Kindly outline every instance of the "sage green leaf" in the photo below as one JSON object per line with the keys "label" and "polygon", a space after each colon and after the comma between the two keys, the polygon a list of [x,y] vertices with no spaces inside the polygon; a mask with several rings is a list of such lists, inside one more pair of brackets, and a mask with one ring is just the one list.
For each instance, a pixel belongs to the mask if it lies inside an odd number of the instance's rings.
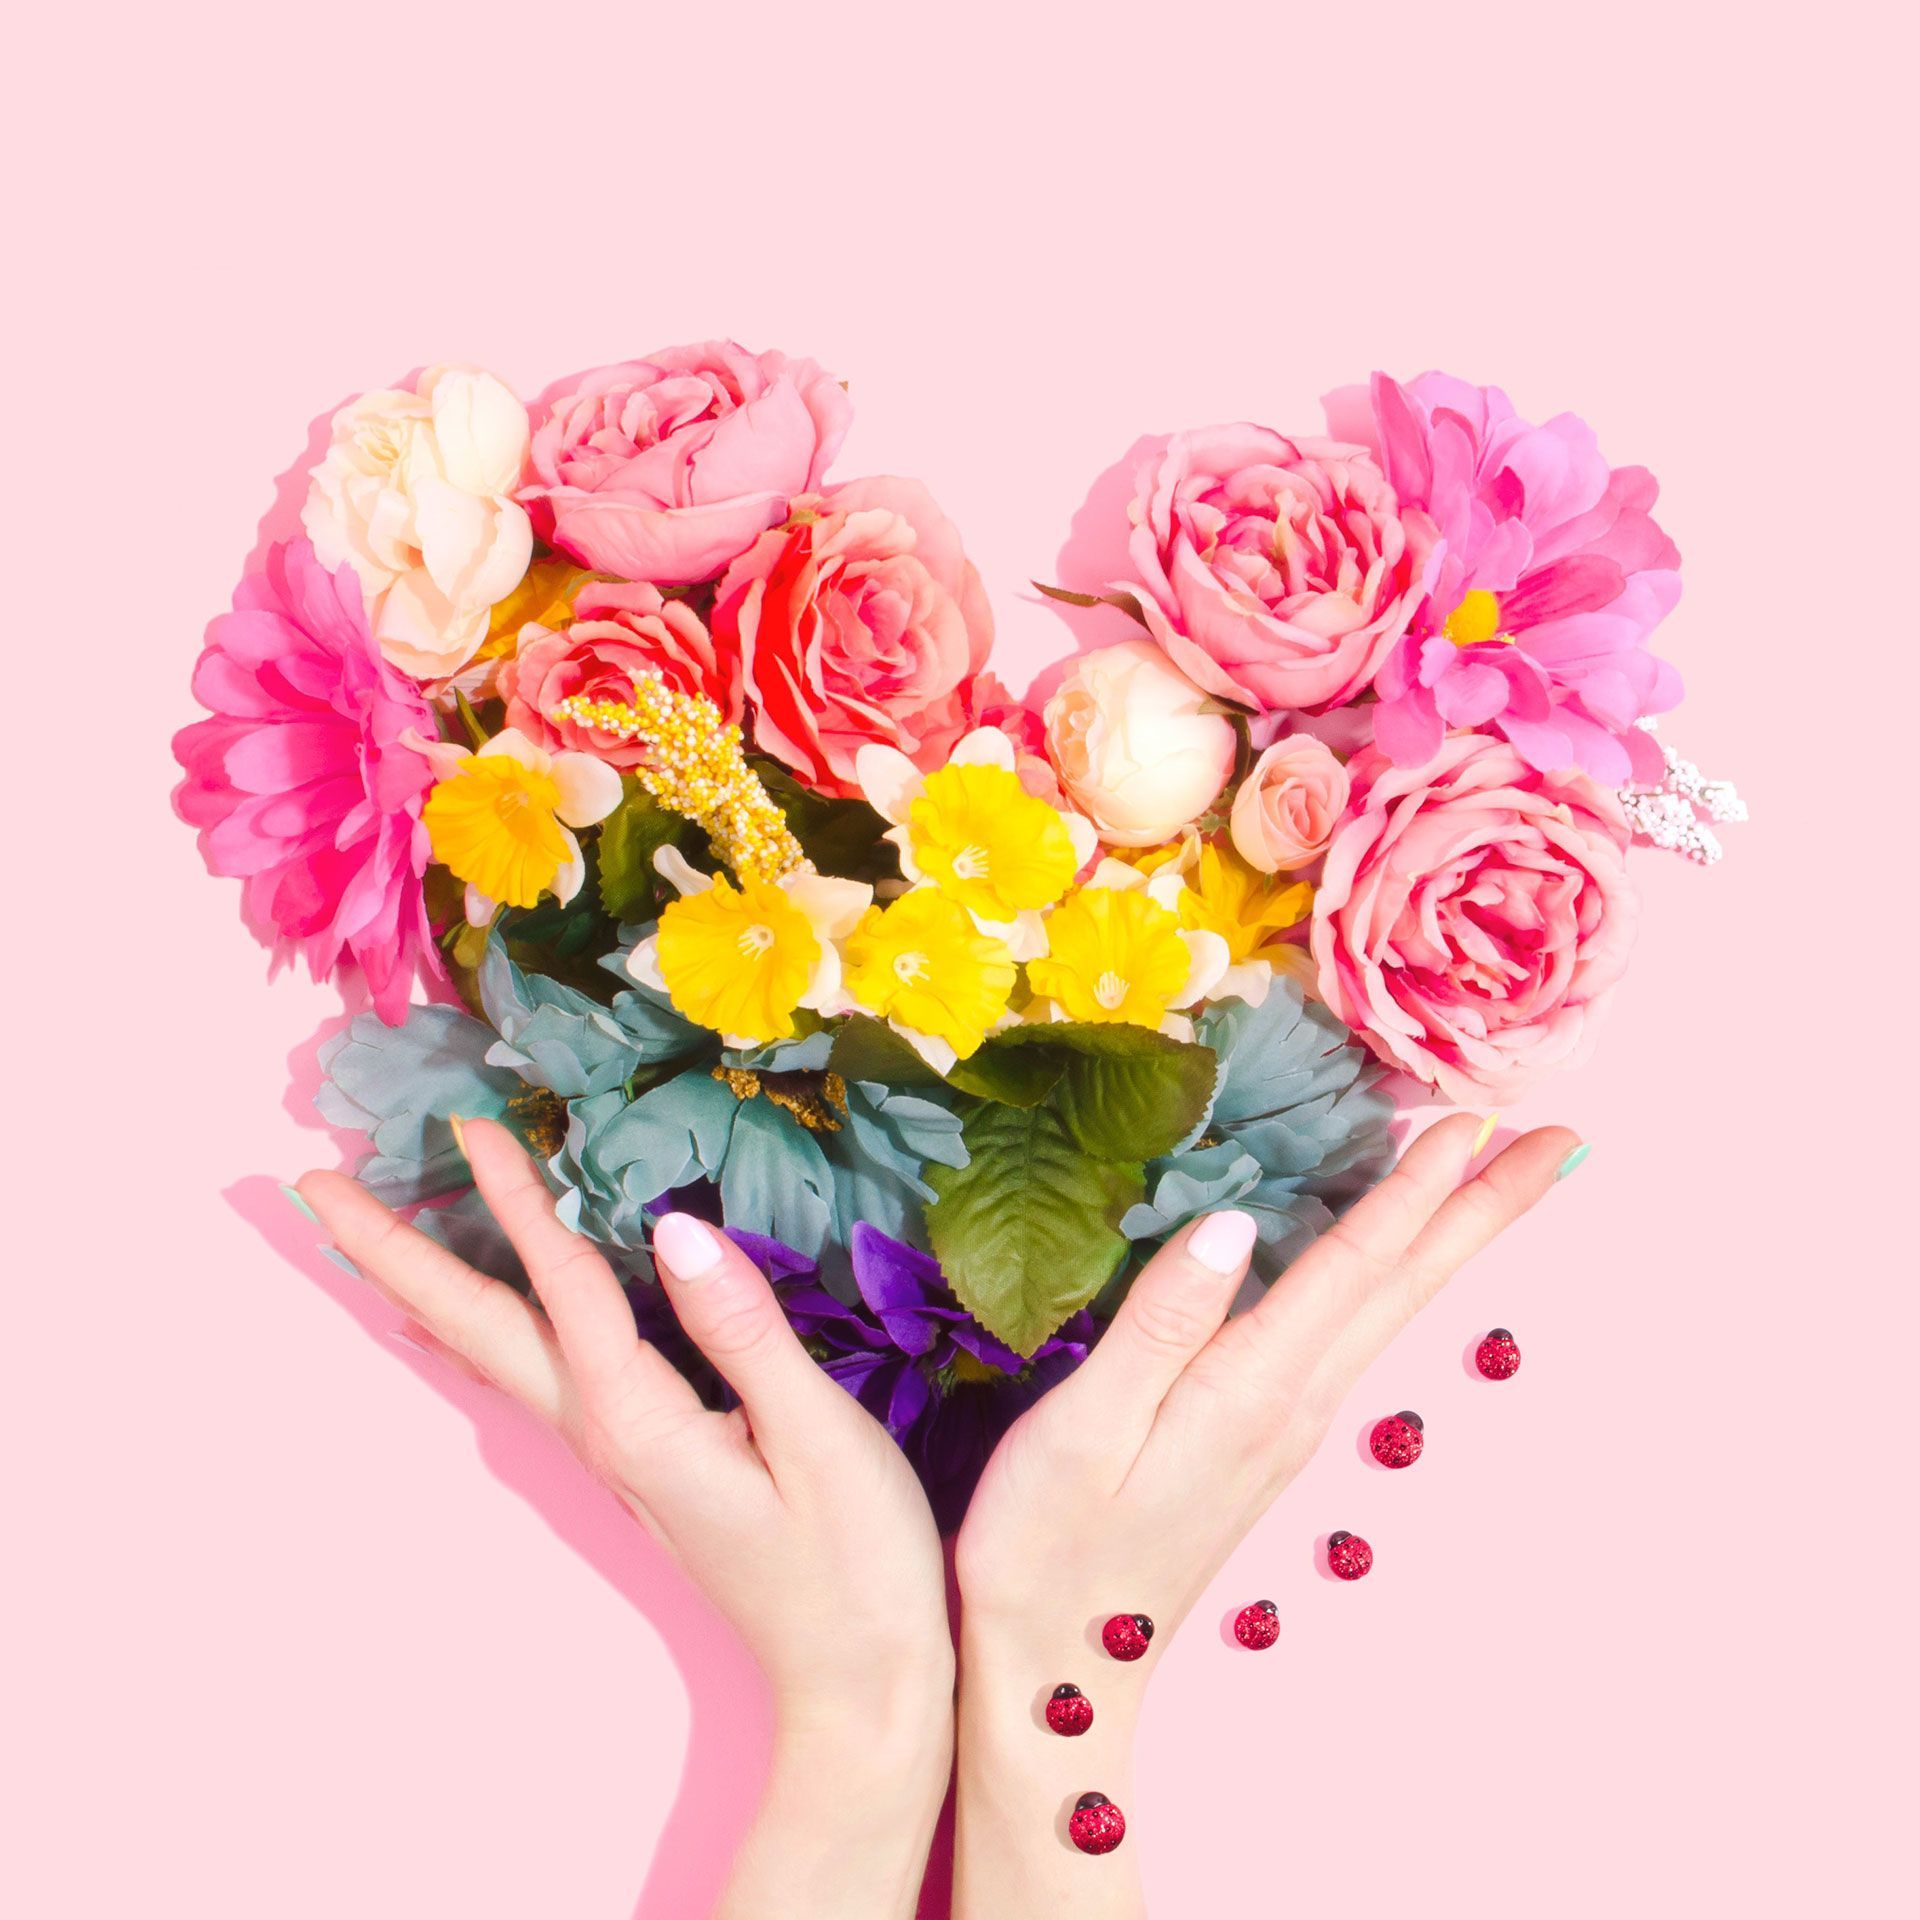
{"label": "sage green leaf", "polygon": [[1046,1106],[1024,1108],[984,1100],[967,1115],[962,1137],[970,1158],[962,1169],[928,1165],[923,1174],[938,1196],[926,1213],[930,1243],[956,1296],[986,1329],[1028,1357],[1066,1320],[1097,1295],[1129,1251],[1117,1221],[1144,1193],[1141,1164],[1097,1160],[1079,1148],[1058,1115]]}
{"label": "sage green leaf", "polygon": [[829,1065],[847,1081],[874,1081],[891,1087],[944,1085],[940,1076],[902,1037],[884,1022],[860,1014],[848,1018],[836,1034]]}

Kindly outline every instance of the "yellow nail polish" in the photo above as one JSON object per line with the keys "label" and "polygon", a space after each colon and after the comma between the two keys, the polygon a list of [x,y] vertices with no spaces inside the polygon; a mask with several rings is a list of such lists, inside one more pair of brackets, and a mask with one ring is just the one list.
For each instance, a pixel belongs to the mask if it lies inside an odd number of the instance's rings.
{"label": "yellow nail polish", "polygon": [[1476,1137],[1469,1158],[1477,1158],[1491,1141],[1501,1115],[1496,1111],[1487,1116],[1483,1122]]}
{"label": "yellow nail polish", "polygon": [[464,1139],[464,1123],[461,1116],[450,1113],[447,1117],[457,1150],[465,1157],[467,1152]]}

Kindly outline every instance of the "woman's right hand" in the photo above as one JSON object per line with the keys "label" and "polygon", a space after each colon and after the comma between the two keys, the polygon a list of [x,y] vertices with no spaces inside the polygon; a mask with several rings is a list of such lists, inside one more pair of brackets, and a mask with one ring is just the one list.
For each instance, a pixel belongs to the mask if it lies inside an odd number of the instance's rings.
{"label": "woman's right hand", "polygon": [[[1132,1872],[1078,1858],[1066,1844],[1066,1818],[1079,1791],[1100,1790],[1126,1810],[1133,1724],[1157,1655],[1241,1538],[1316,1450],[1349,1388],[1385,1345],[1465,1261],[1545,1194],[1579,1142],[1562,1127],[1526,1133],[1465,1184],[1480,1122],[1464,1114],[1438,1124],[1411,1146],[1395,1171],[1297,1261],[1252,1312],[1225,1321],[1251,1252],[1252,1220],[1232,1211],[1205,1217],[1148,1263],[1088,1360],[1011,1428],[988,1465],[957,1540],[956,1570],[962,1605],[956,1920],[1014,1920],[1066,1911],[1100,1920],[1141,1911]],[[1096,1706],[1092,1730],[1069,1741],[1042,1732],[1041,1707],[1056,1682],[1078,1683]],[[1146,1657],[1128,1666],[1100,1652],[1100,1624],[1115,1613],[1147,1613],[1158,1629]]]}

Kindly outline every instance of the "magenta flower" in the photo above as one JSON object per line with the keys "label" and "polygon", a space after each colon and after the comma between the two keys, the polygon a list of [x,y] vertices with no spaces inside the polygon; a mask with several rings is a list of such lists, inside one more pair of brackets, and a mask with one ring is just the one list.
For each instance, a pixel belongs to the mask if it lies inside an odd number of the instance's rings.
{"label": "magenta flower", "polygon": [[1331,429],[1373,448],[1402,504],[1426,509],[1445,544],[1428,600],[1376,677],[1375,743],[1397,766],[1418,767],[1434,757],[1448,728],[1497,732],[1542,773],[1581,769],[1606,786],[1660,778],[1661,752],[1635,721],[1677,705],[1682,687],[1674,669],[1647,651],[1648,636],[1679,598],[1678,551],[1650,516],[1658,485],[1643,467],[1610,469],[1586,423],[1567,413],[1536,426],[1519,418],[1504,393],[1429,372],[1405,387],[1377,372],[1369,388],[1345,388],[1325,400]]}
{"label": "magenta flower", "polygon": [[212,714],[176,734],[172,749],[186,776],[173,793],[177,813],[198,831],[201,854],[210,872],[243,879],[243,917],[279,961],[300,953],[315,980],[329,978],[344,955],[359,966],[382,1020],[402,1019],[417,965],[436,966],[421,884],[430,848],[418,815],[433,773],[426,759],[401,743],[409,727],[436,737],[438,725],[416,686],[383,660],[366,621],[359,582],[350,568],[328,571],[302,540],[271,549],[263,570],[242,580],[231,611],[214,619],[193,674],[193,692]]}

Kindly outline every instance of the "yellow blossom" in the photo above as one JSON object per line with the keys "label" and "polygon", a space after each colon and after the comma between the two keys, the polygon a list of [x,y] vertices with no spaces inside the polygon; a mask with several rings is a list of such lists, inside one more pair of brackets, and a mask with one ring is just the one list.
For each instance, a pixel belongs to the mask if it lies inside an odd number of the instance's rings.
{"label": "yellow blossom", "polygon": [[1179,925],[1190,930],[1210,930],[1225,939],[1233,965],[1255,958],[1268,958],[1280,932],[1299,923],[1311,909],[1314,889],[1304,882],[1284,883],[1251,867],[1229,844],[1208,844],[1200,849],[1196,864],[1184,874],[1185,885],[1176,902]]}
{"label": "yellow blossom", "polygon": [[940,891],[988,921],[1008,922],[1022,912],[1051,906],[1068,889],[1079,863],[1066,824],[1056,809],[1026,792],[1012,769],[987,763],[955,763],[930,773],[908,807],[906,824],[913,863]]}
{"label": "yellow blossom", "polygon": [[777,883],[748,878],[737,889],[722,875],[709,887],[668,903],[661,912],[656,939],[658,970],[675,1008],[691,1021],[722,1033],[759,1043],[793,1036],[794,1017],[822,956],[821,942],[807,916]]}
{"label": "yellow blossom", "polygon": [[908,891],[886,908],[870,908],[846,945],[846,986],[858,1003],[870,1012],[946,1042],[958,1059],[972,1055],[1006,1009],[1015,978],[1015,964],[1005,942],[980,932],[964,907],[930,888]]}
{"label": "yellow blossom", "polygon": [[1137,889],[1087,886],[1072,894],[1047,920],[1048,955],[1029,964],[1028,975],[1035,992],[1056,1001],[1072,1020],[1087,1022],[1124,1022],[1157,1028],[1187,985],[1194,963],[1173,912]]}
{"label": "yellow blossom", "polygon": [[434,786],[422,810],[435,858],[457,877],[493,901],[530,908],[554,883],[577,849],[560,823],[561,790],[552,772],[505,753],[467,757],[456,772]]}
{"label": "yellow blossom", "polygon": [[1443,624],[1443,636],[1460,648],[1497,641],[1510,642],[1511,636],[1503,632],[1500,625],[1502,611],[1497,595],[1485,589],[1471,589],[1465,593]]}
{"label": "yellow blossom", "polygon": [[492,607],[487,637],[474,657],[485,661],[515,652],[522,628],[532,623],[552,631],[561,631],[572,622],[572,597],[586,581],[604,577],[557,557],[534,561],[518,586]]}

